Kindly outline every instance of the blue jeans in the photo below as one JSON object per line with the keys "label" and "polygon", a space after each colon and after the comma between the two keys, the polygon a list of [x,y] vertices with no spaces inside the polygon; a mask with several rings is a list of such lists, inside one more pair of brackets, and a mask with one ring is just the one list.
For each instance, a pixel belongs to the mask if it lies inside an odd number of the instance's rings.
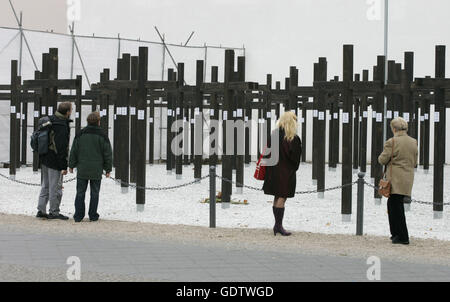
{"label": "blue jeans", "polygon": [[85,214],[85,195],[87,188],[88,183],[90,182],[90,199],[89,210],[88,214],[91,221],[95,221],[99,219],[99,215],[97,211],[99,199],[99,195],[101,180],[90,180],[77,178],[77,192],[75,202],[75,209],[74,220],[80,221],[84,218]]}

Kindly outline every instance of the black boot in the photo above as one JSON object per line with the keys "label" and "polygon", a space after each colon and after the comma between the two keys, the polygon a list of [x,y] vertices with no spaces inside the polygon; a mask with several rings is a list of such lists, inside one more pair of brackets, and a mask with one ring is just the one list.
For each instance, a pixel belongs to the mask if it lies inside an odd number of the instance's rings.
{"label": "black boot", "polygon": [[279,233],[283,236],[290,236],[291,234],[292,233],[288,232],[283,228],[282,223],[285,209],[283,208],[279,208],[273,207],[273,211],[275,219],[275,224],[273,229],[275,237],[277,233]]}
{"label": "black boot", "polygon": [[396,236],[392,239],[392,243],[394,244],[398,244],[409,245],[409,240],[399,240],[401,239],[397,236]]}
{"label": "black boot", "polygon": [[43,211],[38,211],[36,215],[37,218],[46,218],[44,219],[48,218],[48,215],[47,214],[42,212]]}

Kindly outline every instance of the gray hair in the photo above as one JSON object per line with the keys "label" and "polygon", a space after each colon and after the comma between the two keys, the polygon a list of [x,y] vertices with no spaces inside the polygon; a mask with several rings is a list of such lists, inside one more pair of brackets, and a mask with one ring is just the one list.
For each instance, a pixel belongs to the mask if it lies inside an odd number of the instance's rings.
{"label": "gray hair", "polygon": [[396,130],[397,131],[407,131],[408,129],[408,124],[405,119],[404,119],[401,117],[397,117],[392,120],[390,124],[391,128]]}

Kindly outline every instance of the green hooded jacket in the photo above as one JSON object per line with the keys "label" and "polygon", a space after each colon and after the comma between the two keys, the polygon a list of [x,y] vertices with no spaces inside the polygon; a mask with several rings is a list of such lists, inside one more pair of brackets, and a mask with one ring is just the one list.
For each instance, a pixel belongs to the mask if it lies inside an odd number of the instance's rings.
{"label": "green hooded jacket", "polygon": [[103,132],[101,128],[97,126],[93,126],[89,125],[83,129],[76,136],[72,145],[69,161],[69,168],[77,168],[77,178],[91,180],[101,180],[103,172],[108,173],[112,171],[112,150],[110,142],[107,136]]}

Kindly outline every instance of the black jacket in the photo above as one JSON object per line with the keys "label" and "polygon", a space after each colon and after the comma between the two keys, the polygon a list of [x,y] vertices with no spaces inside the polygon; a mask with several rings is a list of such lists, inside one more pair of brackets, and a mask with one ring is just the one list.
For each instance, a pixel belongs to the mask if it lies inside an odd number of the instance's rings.
{"label": "black jacket", "polygon": [[41,163],[49,168],[60,171],[67,170],[68,164],[69,147],[70,137],[70,124],[72,120],[62,117],[62,115],[57,112],[56,114],[50,117],[52,124],[52,129],[54,133],[54,139],[56,150],[56,152],[50,148],[48,153],[44,155],[40,156]]}
{"label": "black jacket", "polygon": [[296,186],[296,172],[299,167],[302,151],[302,143],[299,137],[296,135],[290,143],[284,138],[285,134],[283,129],[275,129],[272,133],[271,142],[278,136],[279,142],[279,162],[274,166],[267,166],[266,169],[265,179],[263,187],[264,193],[268,195],[272,195],[277,197],[290,198],[294,197]]}

